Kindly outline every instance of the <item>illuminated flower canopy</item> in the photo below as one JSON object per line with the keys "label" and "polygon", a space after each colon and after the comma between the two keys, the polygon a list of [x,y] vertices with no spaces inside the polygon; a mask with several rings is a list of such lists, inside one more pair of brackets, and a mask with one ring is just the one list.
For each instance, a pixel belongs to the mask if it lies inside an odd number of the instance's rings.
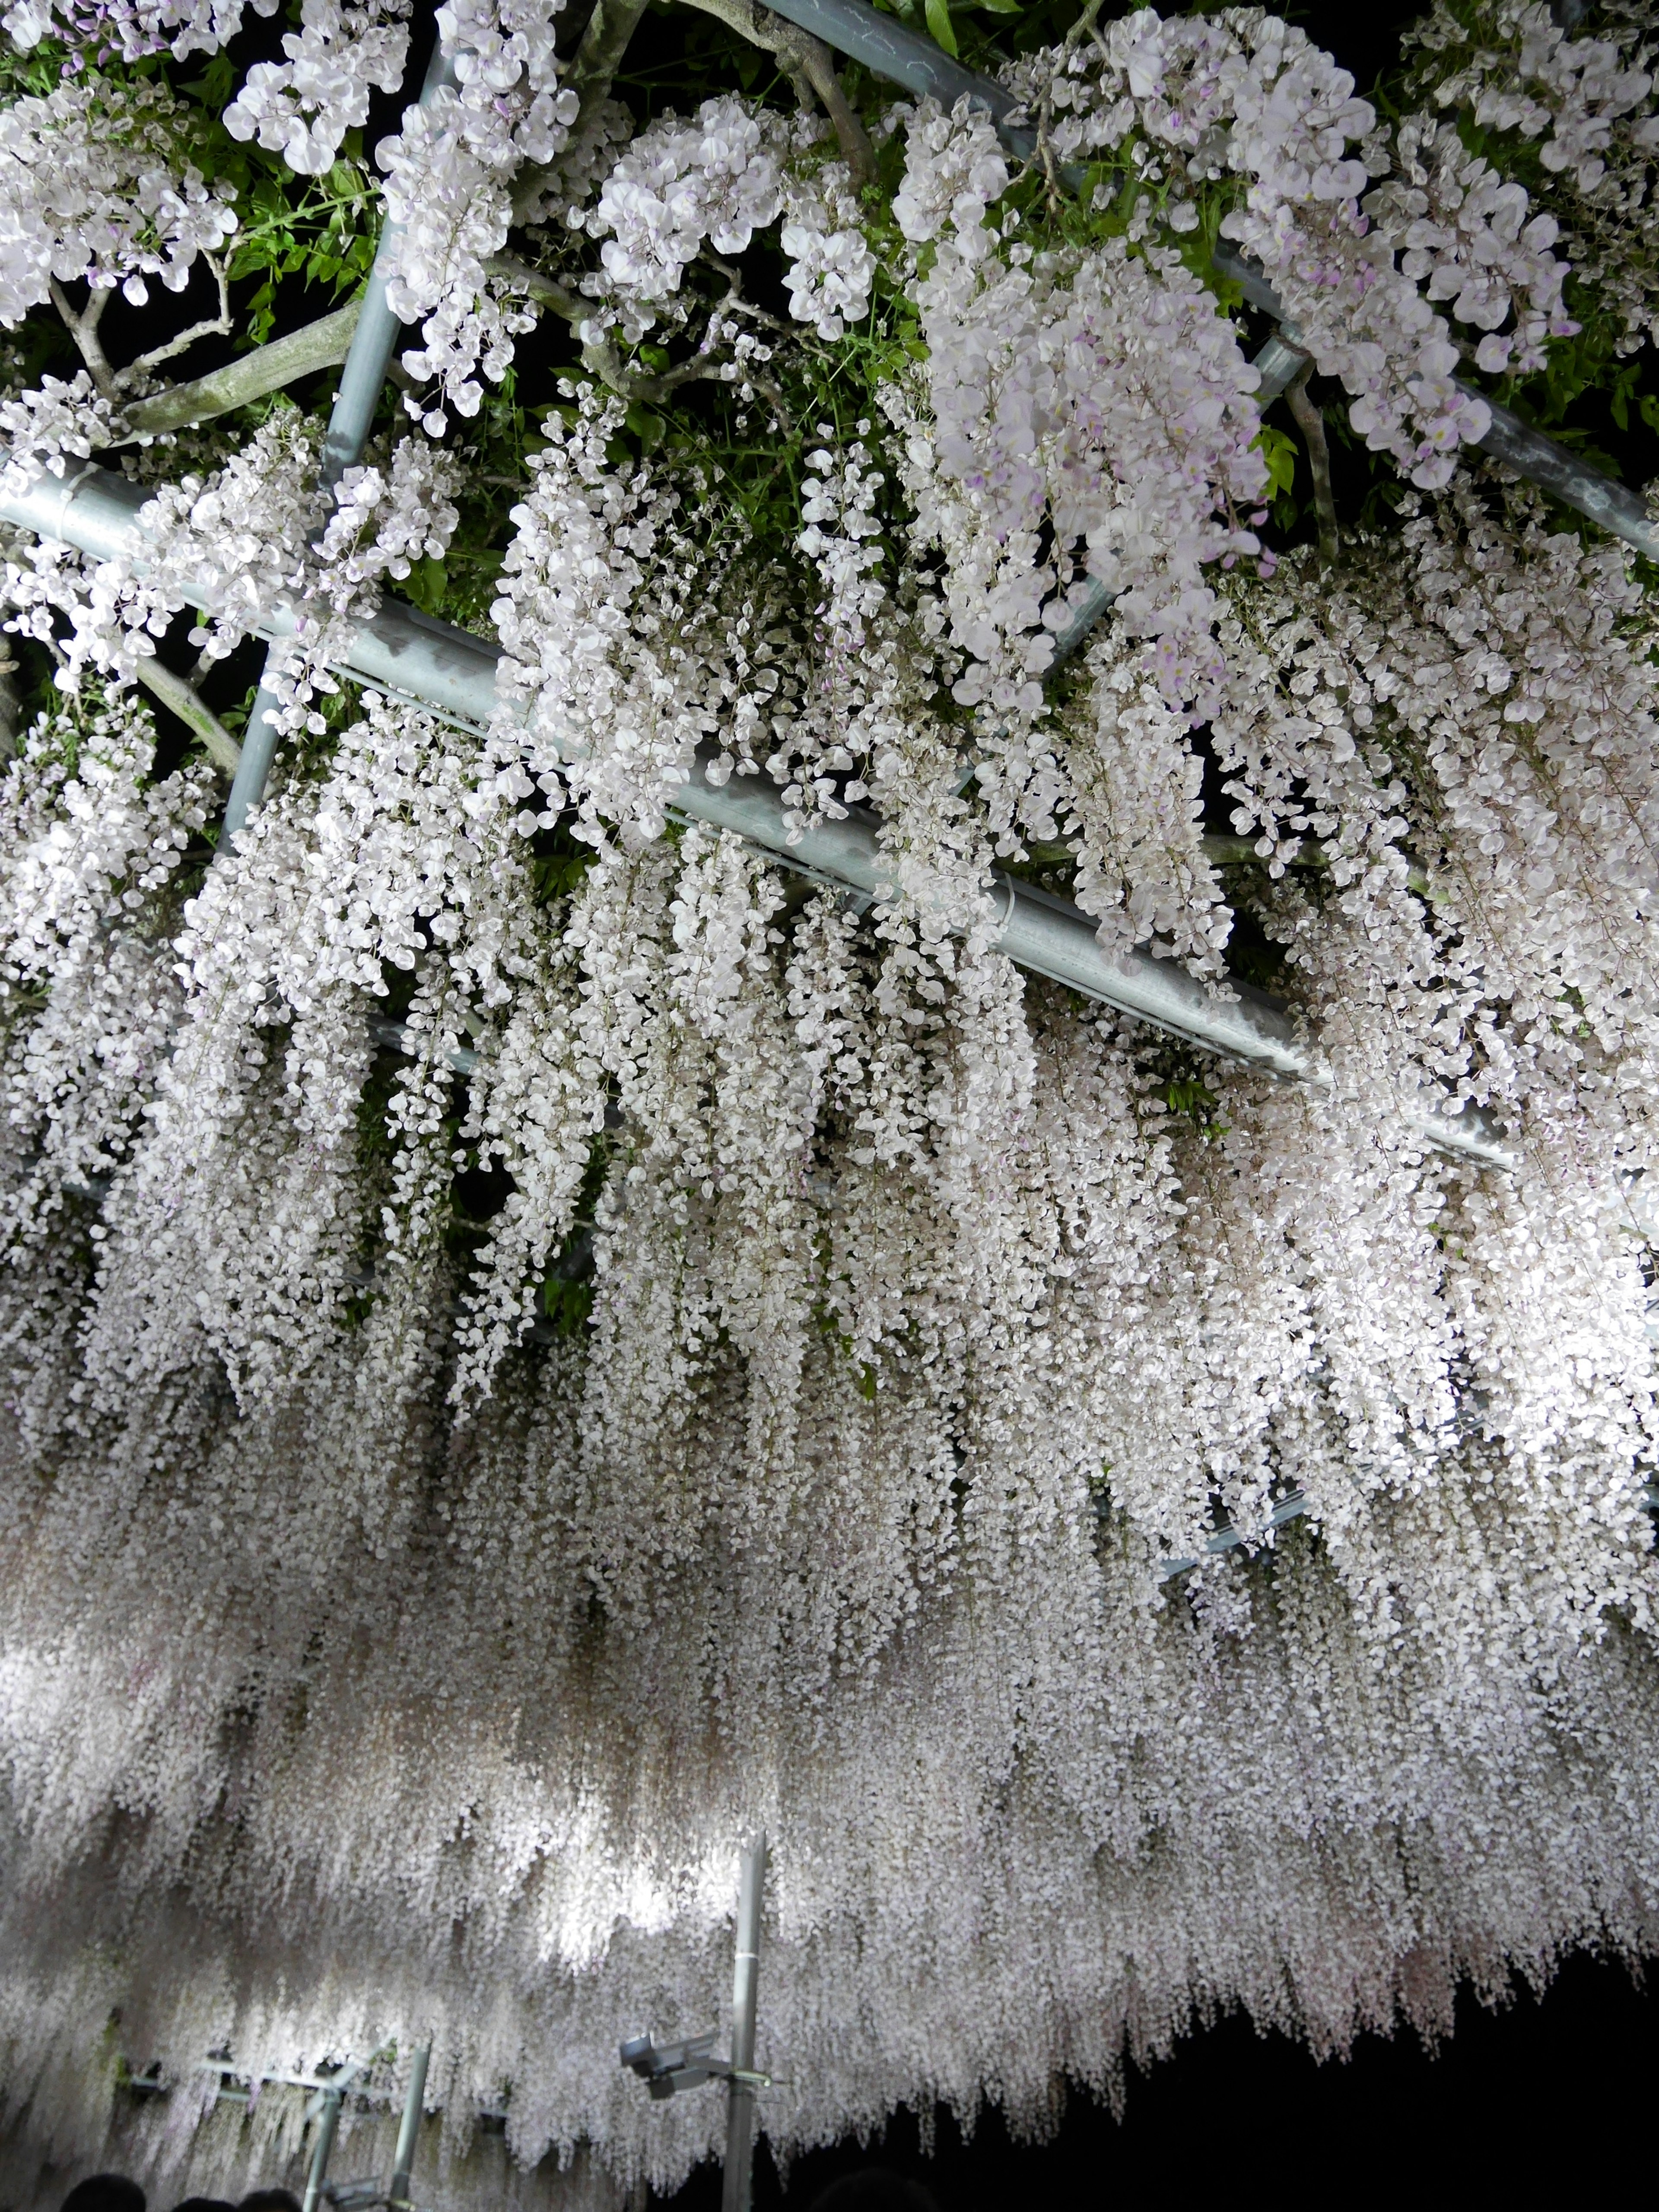
{"label": "illuminated flower canopy", "polygon": [[[907,89],[743,0],[567,21],[550,0],[458,0],[428,23],[396,5],[307,0],[287,31],[222,6],[20,0],[0,112],[1,497],[15,746],[0,776],[0,2094],[18,2167],[131,2160],[182,2194],[294,2173],[317,2066],[380,2051],[350,2167],[384,2166],[410,2048],[433,2045],[420,2201],[504,2202],[486,2124],[523,2169],[510,2200],[613,2208],[718,2148],[719,2099],[648,2102],[616,2043],[720,2019],[742,1840],[772,1838],[761,2000],[762,2124],[787,2151],[936,2100],[1042,2125],[1062,2077],[1117,2096],[1125,2067],[1227,2005],[1340,2051],[1362,2027],[1444,2028],[1460,1978],[1491,1996],[1580,1944],[1652,1949],[1659,1833],[1651,1181],[1659,1128],[1659,690],[1652,515],[1604,474],[1659,432],[1659,131],[1650,10],[1613,0],[1569,28],[1522,0],[1436,0],[1379,108],[1304,32],[1254,8],[1163,19],[1038,4],[976,27],[930,0]],[[832,0],[817,26],[856,50],[863,0]]]}

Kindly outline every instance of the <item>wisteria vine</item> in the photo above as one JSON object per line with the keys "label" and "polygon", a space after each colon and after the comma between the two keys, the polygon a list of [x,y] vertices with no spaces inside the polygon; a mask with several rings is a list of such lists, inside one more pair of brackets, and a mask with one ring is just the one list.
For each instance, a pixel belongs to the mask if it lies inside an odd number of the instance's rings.
{"label": "wisteria vine", "polygon": [[[1659,641],[1650,568],[1477,450],[1498,405],[1640,481],[1659,430],[1653,222],[1659,30],[1646,0],[1607,0],[1571,29],[1530,0],[1437,0],[1372,100],[1309,33],[1253,7],[1181,15],[1039,5],[951,32],[1014,101],[1012,118],[897,91],[747,2],[566,13],[556,0],[307,0],[293,10],[143,0],[22,0],[0,20],[0,503],[110,469],[141,504],[125,549],[97,555],[5,525],[0,786],[0,2123],[22,2203],[118,2155],[182,2196],[296,2174],[317,2067],[375,2054],[344,2117],[353,2167],[382,2164],[411,2045],[433,2044],[420,2201],[620,2207],[717,2148],[715,2099],[650,2104],[614,2060],[618,2035],[720,2019],[739,1843],[769,1832],[761,2119],[781,2154],[939,2102],[1042,2128],[1062,2078],[1121,2100],[1126,2069],[1227,2005],[1339,2052],[1364,2027],[1444,2031],[1461,1983],[1493,2001],[1584,1943],[1635,1960],[1659,1945],[1654,1281],[1659,1222]],[[1218,998],[1267,992],[1308,1046],[1316,1081],[1281,1085],[1016,968],[1000,948],[1011,889],[1082,909],[1109,957],[1172,962]],[[391,595],[500,645],[487,723],[348,676],[349,639]],[[368,452],[335,480],[321,461],[334,363],[317,320],[365,277],[385,222],[380,276],[406,331]],[[686,817],[690,779],[771,793],[788,835],[850,824],[881,856],[873,895]],[[271,634],[277,769],[244,829],[222,836],[222,790]],[[1255,362],[1267,328],[1213,256],[1240,250],[1275,289],[1301,367],[1280,401]],[[1449,1109],[1503,1134],[1510,1173],[1426,1141]]]}

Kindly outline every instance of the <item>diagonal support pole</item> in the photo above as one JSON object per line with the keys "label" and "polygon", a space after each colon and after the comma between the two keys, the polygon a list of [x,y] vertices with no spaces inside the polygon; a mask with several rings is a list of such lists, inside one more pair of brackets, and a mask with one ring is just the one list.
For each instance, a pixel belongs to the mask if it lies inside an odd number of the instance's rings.
{"label": "diagonal support pole", "polygon": [[331,2088],[324,2091],[320,2099],[322,2109],[318,2120],[318,2131],[302,2203],[302,2212],[316,2212],[322,2193],[343,2101],[343,2091]]}
{"label": "diagonal support pole", "polygon": [[[332,495],[345,471],[361,459],[402,325],[386,301],[387,276],[403,227],[389,223],[382,233],[346,357],[323,447],[319,473],[319,488]],[[222,820],[221,850],[239,833],[264,794],[273,762],[278,735],[274,718],[280,704],[270,685],[273,656],[268,655],[265,672],[250,712],[239,763]],[[419,100],[421,107],[431,106],[441,91],[457,82],[453,58],[445,54],[440,41],[428,64]]]}
{"label": "diagonal support pole", "polygon": [[430,2043],[417,2046],[411,2055],[410,2071],[394,2160],[394,2171],[386,2199],[391,2212],[408,2212],[412,2166],[423,2109],[425,2087],[430,2053]]}

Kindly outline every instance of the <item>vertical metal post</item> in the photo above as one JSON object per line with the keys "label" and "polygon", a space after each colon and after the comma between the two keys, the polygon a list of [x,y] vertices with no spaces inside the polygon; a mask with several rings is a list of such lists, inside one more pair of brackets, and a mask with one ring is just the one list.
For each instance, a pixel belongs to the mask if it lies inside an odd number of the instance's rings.
{"label": "vertical metal post", "polygon": [[[386,301],[386,275],[402,226],[389,225],[383,230],[338,386],[319,461],[319,486],[331,494],[346,470],[361,459],[401,327]],[[241,757],[226,806],[222,831],[222,848],[244,827],[249,813],[261,800],[274,758],[277,732],[269,716],[277,710],[276,696],[262,679],[244,732]],[[457,83],[453,59],[443,53],[441,41],[433,51],[418,103],[428,107],[441,89]]]}
{"label": "vertical metal post", "polygon": [[[743,1851],[734,1964],[731,2064],[738,2073],[753,2073],[755,2063],[758,1959],[767,1840],[763,1831]],[[722,2212],[750,2212],[755,2095],[753,2084],[733,2078],[730,2085],[727,2137],[723,2179]]]}
{"label": "vertical metal post", "polygon": [[322,2111],[318,2123],[318,2133],[303,2200],[302,2212],[316,2212],[324,2183],[343,2101],[343,2092],[331,2089],[324,2093]]}
{"label": "vertical metal post", "polygon": [[395,2157],[393,2175],[386,2197],[392,2212],[402,2212],[409,2200],[413,2159],[422,2117],[430,2045],[419,2045],[411,2055],[410,2076]]}

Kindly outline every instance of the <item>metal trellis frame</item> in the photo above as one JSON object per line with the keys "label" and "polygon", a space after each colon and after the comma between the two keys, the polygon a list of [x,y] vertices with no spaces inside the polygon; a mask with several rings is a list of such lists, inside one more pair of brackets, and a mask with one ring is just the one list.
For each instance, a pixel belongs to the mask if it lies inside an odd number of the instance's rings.
{"label": "metal trellis frame", "polygon": [[[1334,1089],[1333,1075],[1290,1008],[1243,982],[1214,992],[1175,963],[1137,951],[1116,955],[1101,945],[1097,920],[1070,902],[1000,871],[992,878],[999,910],[993,944],[1018,965],[1212,1052],[1323,1091]],[[895,862],[881,848],[878,819],[862,811],[792,829],[778,788],[759,775],[714,781],[702,761],[671,794],[675,813],[740,836],[787,866],[798,866],[874,902],[894,896]],[[420,704],[460,726],[487,728],[496,713],[499,646],[390,599],[344,644],[334,665],[341,674]],[[0,519],[76,546],[97,558],[125,558],[142,570],[144,546],[137,516],[149,495],[143,488],[89,464],[65,486],[48,477],[0,505]],[[1512,1168],[1516,1155],[1477,1109],[1423,1094],[1412,1084],[1395,1102],[1404,1121],[1423,1141],[1486,1167]],[[264,628],[272,637],[293,634],[298,618],[290,605],[269,609]],[[205,588],[191,599],[211,611]]]}
{"label": "metal trellis frame", "polygon": [[722,2212],[750,2212],[756,2093],[770,2083],[771,2077],[755,2071],[758,1967],[767,1844],[763,1829],[743,1847],[734,1943],[733,1988],[730,2057],[721,2058],[713,2051],[715,2031],[659,2045],[649,2032],[623,2039],[619,2049],[620,2062],[644,2081],[653,2101],[661,2101],[721,2079],[728,2085],[728,2108],[721,2203]]}

